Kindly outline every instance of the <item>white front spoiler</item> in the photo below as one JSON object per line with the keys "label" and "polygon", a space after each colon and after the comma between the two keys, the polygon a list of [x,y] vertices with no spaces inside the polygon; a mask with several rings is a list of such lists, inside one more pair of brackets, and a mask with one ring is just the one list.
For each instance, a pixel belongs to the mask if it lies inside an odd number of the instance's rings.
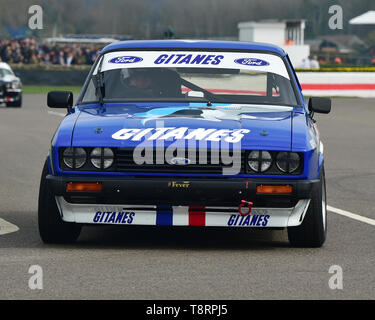
{"label": "white front spoiler", "polygon": [[252,208],[251,214],[244,216],[240,215],[235,207],[228,208],[222,207],[200,207],[178,206],[136,205],[75,204],[69,203],[62,197],[56,197],[56,201],[63,221],[86,224],[112,224],[123,225],[127,224],[138,225],[159,225],[182,226],[204,226],[227,227],[288,227],[297,226],[301,224],[309,206],[310,199],[299,200],[295,207],[289,208]]}

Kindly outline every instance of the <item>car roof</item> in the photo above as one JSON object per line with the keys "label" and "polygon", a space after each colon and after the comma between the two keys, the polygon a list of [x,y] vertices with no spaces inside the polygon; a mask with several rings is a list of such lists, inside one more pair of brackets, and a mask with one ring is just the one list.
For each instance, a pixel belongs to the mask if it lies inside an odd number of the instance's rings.
{"label": "car roof", "polygon": [[138,49],[161,48],[169,48],[178,49],[182,48],[191,49],[211,49],[226,50],[231,49],[237,50],[262,51],[274,53],[284,56],[286,55],[284,50],[274,45],[263,43],[232,41],[224,41],[202,40],[147,40],[143,41],[135,40],[131,41],[123,41],[110,44],[104,48],[101,52],[102,53],[124,49]]}
{"label": "car roof", "polygon": [[5,69],[11,70],[11,68],[8,64],[4,62],[0,62],[0,68]]}

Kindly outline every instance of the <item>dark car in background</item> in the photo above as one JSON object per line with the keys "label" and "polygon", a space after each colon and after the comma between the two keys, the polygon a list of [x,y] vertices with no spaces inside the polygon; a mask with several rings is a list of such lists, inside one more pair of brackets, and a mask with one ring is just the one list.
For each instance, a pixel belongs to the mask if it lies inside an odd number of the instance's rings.
{"label": "dark car in background", "polygon": [[3,62],[0,62],[0,104],[5,103],[7,107],[22,107],[22,86],[21,79],[16,76],[9,65]]}

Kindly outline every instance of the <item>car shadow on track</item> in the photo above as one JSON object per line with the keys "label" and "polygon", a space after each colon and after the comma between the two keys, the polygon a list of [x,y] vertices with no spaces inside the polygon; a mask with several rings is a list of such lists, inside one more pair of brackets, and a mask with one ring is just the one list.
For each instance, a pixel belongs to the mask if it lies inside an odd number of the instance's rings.
{"label": "car shadow on track", "polygon": [[243,249],[247,248],[254,249],[261,248],[290,247],[284,231],[247,229],[227,229],[216,227],[175,227],[131,226],[85,226],[77,243],[76,246],[85,248],[110,247],[125,247],[131,249],[207,249],[211,250],[214,249]]}

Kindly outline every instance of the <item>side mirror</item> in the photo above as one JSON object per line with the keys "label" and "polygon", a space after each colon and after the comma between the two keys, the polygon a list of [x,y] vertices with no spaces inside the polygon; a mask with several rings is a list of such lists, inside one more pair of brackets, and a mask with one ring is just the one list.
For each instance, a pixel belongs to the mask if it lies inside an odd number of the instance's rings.
{"label": "side mirror", "polygon": [[312,97],[309,99],[308,106],[310,112],[322,113],[326,114],[330,113],[331,109],[331,99],[329,98],[316,97]]}
{"label": "side mirror", "polygon": [[48,93],[47,100],[47,105],[51,108],[66,108],[69,110],[73,105],[73,93],[68,91],[52,91]]}

